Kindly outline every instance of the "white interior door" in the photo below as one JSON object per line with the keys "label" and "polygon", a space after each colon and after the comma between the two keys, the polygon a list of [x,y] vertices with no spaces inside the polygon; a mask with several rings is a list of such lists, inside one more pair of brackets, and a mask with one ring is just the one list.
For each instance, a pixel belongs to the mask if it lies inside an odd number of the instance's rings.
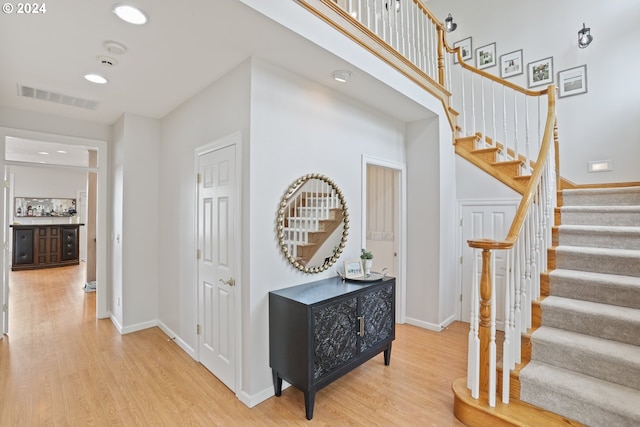
{"label": "white interior door", "polygon": [[235,367],[236,363],[235,350],[235,307],[236,289],[235,285],[236,269],[236,197],[235,144],[216,150],[198,155],[199,184],[198,207],[198,249],[199,253],[198,266],[198,352],[200,362],[235,393]]}
{"label": "white interior door", "polygon": [[[478,282],[482,267],[481,251],[477,251],[474,258],[474,250],[468,246],[467,241],[480,238],[501,239],[505,238],[516,211],[517,205],[514,201],[512,204],[486,205],[462,205],[462,237],[461,241],[462,253],[461,282],[461,295],[459,319],[465,322],[469,322],[471,309],[470,303],[473,280],[473,262],[477,262]],[[496,328],[503,331],[504,315],[504,295],[506,275],[506,251],[496,250],[491,253],[495,260],[495,282],[493,288],[493,294],[496,298]]]}

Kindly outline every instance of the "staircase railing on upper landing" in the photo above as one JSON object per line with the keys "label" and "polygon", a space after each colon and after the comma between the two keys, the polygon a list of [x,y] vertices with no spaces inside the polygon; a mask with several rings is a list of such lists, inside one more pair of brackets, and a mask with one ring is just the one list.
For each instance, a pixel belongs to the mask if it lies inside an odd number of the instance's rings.
{"label": "staircase railing on upper landing", "polygon": [[[444,27],[420,0],[295,0],[441,100],[451,125],[454,140],[465,136],[472,136],[477,150],[495,151],[497,163],[510,162],[524,178],[511,187],[523,195],[516,214],[507,236],[500,240],[490,240],[478,235],[468,242],[475,251],[473,294],[469,347],[467,385],[475,399],[485,396],[489,405],[494,407],[497,393],[496,326],[496,306],[498,299],[504,306],[503,366],[505,370],[512,369],[521,360],[520,335],[531,326],[531,303],[540,296],[539,272],[546,270],[546,256],[551,240],[558,175],[556,108],[556,89],[552,84],[538,91],[525,89],[486,71],[485,67],[498,61],[496,51],[484,58],[480,69],[464,62],[462,47],[453,48],[446,43]],[[506,251],[507,266],[504,283],[494,289],[496,278],[491,254],[497,250]],[[502,375],[502,401],[508,404],[510,393],[509,374]],[[551,79],[542,68],[530,84],[537,85]],[[511,73],[523,71],[510,68]]]}

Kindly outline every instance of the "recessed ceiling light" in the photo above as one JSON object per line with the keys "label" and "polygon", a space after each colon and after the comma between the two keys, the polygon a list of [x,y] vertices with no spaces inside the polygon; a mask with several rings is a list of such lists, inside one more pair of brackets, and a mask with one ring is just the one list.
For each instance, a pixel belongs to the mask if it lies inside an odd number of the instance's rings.
{"label": "recessed ceiling light", "polygon": [[352,74],[350,71],[346,70],[337,70],[332,73],[332,78],[336,81],[342,83],[344,83],[350,80]]}
{"label": "recessed ceiling light", "polygon": [[44,151],[39,151],[38,154],[44,155],[48,155],[51,153]]}
{"label": "recessed ceiling light", "polygon": [[108,82],[108,80],[102,76],[97,74],[87,74],[83,77],[87,80],[94,83],[100,84],[104,84]]}
{"label": "recessed ceiling light", "polygon": [[147,24],[148,18],[146,14],[141,10],[133,6],[121,3],[116,3],[118,4],[114,4],[112,10],[118,17],[126,22],[137,25]]}
{"label": "recessed ceiling light", "polygon": [[61,154],[65,154],[68,152],[64,150],[57,150],[57,153]]}

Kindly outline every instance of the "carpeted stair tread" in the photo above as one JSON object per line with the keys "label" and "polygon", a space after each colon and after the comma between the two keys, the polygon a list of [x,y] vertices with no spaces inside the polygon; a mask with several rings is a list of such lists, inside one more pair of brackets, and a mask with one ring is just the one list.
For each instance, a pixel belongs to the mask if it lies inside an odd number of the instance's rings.
{"label": "carpeted stair tread", "polygon": [[635,389],[640,391],[640,347],[636,346],[577,333],[543,326],[539,328],[531,334],[532,350],[532,360],[548,364]]}
{"label": "carpeted stair tread", "polygon": [[632,308],[615,306],[588,301],[584,301],[554,296],[550,296],[541,301],[542,315],[542,325],[616,341],[640,346],[640,310]]}
{"label": "carpeted stair tread", "polygon": [[561,216],[561,221],[563,225],[592,225],[596,224],[606,226],[636,226],[640,224],[640,204],[633,206],[564,206],[560,208]]}
{"label": "carpeted stair tread", "polygon": [[542,363],[531,361],[520,373],[519,377],[522,385],[520,400],[578,421],[592,427],[637,427],[640,423],[640,391]]}
{"label": "carpeted stair tread", "polygon": [[556,268],[577,270],[584,271],[593,271],[598,273],[626,275],[640,277],[640,250],[583,247],[573,246],[561,246],[555,247],[555,258]]}
{"label": "carpeted stair tread", "polygon": [[563,205],[568,206],[619,206],[640,205],[640,187],[622,187],[618,188],[601,188],[579,189],[563,190]]}
{"label": "carpeted stair tread", "polygon": [[562,269],[557,269],[549,272],[549,291],[550,295],[587,301],[597,302],[625,307],[640,309],[640,277],[628,276]]}
{"label": "carpeted stair tread", "polygon": [[604,248],[640,250],[640,227],[624,226],[605,226],[583,225],[562,225],[557,228],[559,235],[559,244],[563,246],[597,247]]}

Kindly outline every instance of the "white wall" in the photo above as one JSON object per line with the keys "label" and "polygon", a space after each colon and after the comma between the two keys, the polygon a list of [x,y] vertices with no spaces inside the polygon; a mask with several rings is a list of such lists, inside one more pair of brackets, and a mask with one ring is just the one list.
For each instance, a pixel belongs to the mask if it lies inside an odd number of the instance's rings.
{"label": "white wall", "polygon": [[110,230],[110,256],[109,260],[111,283],[108,294],[111,318],[119,330],[122,331],[124,320],[122,304],[123,288],[122,264],[123,260],[123,250],[120,237],[123,227],[124,157],[125,148],[124,115],[113,126],[113,141],[110,153],[111,185],[109,210]]}
{"label": "white wall", "polygon": [[[160,231],[159,319],[163,326],[176,334],[178,343],[190,354],[194,354],[196,345],[195,248],[195,213],[194,151],[198,147],[238,131],[242,134],[242,281],[239,285],[243,313],[240,337],[242,341],[241,380],[237,392],[248,405],[256,404],[273,393],[272,378],[268,363],[268,291],[336,275],[334,269],[314,275],[300,273],[288,264],[278,246],[275,229],[277,210],[282,194],[296,178],[314,171],[329,176],[343,190],[349,209],[351,224],[347,247],[336,268],[346,258],[358,256],[364,238],[358,219],[362,217],[362,155],[405,164],[405,123],[364,106],[325,87],[257,59],[252,58],[162,119],[162,140],[160,156]],[[438,264],[440,238],[430,243]],[[434,280],[436,291],[427,289],[426,304],[430,291],[439,296],[448,294],[437,290],[439,284]],[[434,198],[429,204],[438,207],[440,192],[436,191]]]}
{"label": "white wall", "polygon": [[[498,56],[523,48],[524,68],[530,62],[553,56],[554,80],[557,84],[557,71],[587,64],[588,93],[580,95],[557,99],[561,166],[561,175],[577,184],[640,181],[640,169],[636,166],[640,155],[640,102],[640,84],[635,84],[640,66],[640,55],[636,54],[640,31],[637,20],[640,15],[640,3],[636,0],[620,0],[612,2],[573,0],[542,0],[535,2],[500,0],[452,0],[445,2],[429,1],[428,6],[442,22],[449,12],[459,26],[455,32],[447,34],[448,44],[472,36],[475,63],[475,48],[495,42]],[[588,160],[613,160],[614,168],[613,172],[587,173]],[[577,48],[577,32],[585,22],[595,40],[585,49]],[[513,77],[508,80],[527,87],[527,73]],[[498,67],[484,69],[499,76]]]}
{"label": "white wall", "polygon": [[113,282],[111,298],[111,306],[113,317],[122,333],[129,333],[156,325],[158,317],[158,264],[160,232],[158,215],[159,199],[159,163],[160,121],[127,113],[118,120],[114,127],[114,148],[112,152],[112,260],[111,267]]}
{"label": "white wall", "polygon": [[451,131],[445,116],[408,123],[407,127],[408,199],[408,237],[406,314],[408,323],[438,331],[453,321],[455,314],[455,244],[454,240],[455,230],[455,184],[456,180],[453,148],[451,142]]}
{"label": "white wall", "polygon": [[[363,231],[359,220],[362,216],[362,154],[399,163],[405,163],[404,139],[405,127],[403,123],[368,108],[314,83],[265,63],[257,63],[252,73],[252,85],[250,203],[245,208],[254,213],[250,218],[249,234],[250,270],[250,347],[242,350],[251,355],[249,370],[252,374],[248,386],[253,394],[272,389],[271,373],[268,367],[268,291],[334,276],[344,259],[358,258],[363,240]],[[277,210],[282,194],[295,179],[313,171],[330,177],[343,192],[348,206],[351,222],[347,244],[337,266],[322,273],[311,275],[300,273],[289,265],[278,247],[275,230]]]}
{"label": "white wall", "polygon": [[[242,135],[243,146],[248,146],[250,73],[251,62],[247,60],[166,116],[161,123],[161,141],[159,157],[160,174],[159,179],[160,192],[158,209],[159,221],[159,286],[158,317],[163,327],[171,331],[177,338],[176,342],[191,355],[195,357],[196,335],[195,248],[195,234],[196,174],[195,149],[239,131]],[[250,189],[246,180],[241,194],[246,195]],[[243,173],[247,174],[249,170],[247,161],[243,159]],[[246,210],[242,213],[244,225],[249,214]],[[243,153],[238,153],[243,158],[248,157]],[[241,205],[249,205],[243,199]],[[239,283],[241,289],[245,284]]]}

